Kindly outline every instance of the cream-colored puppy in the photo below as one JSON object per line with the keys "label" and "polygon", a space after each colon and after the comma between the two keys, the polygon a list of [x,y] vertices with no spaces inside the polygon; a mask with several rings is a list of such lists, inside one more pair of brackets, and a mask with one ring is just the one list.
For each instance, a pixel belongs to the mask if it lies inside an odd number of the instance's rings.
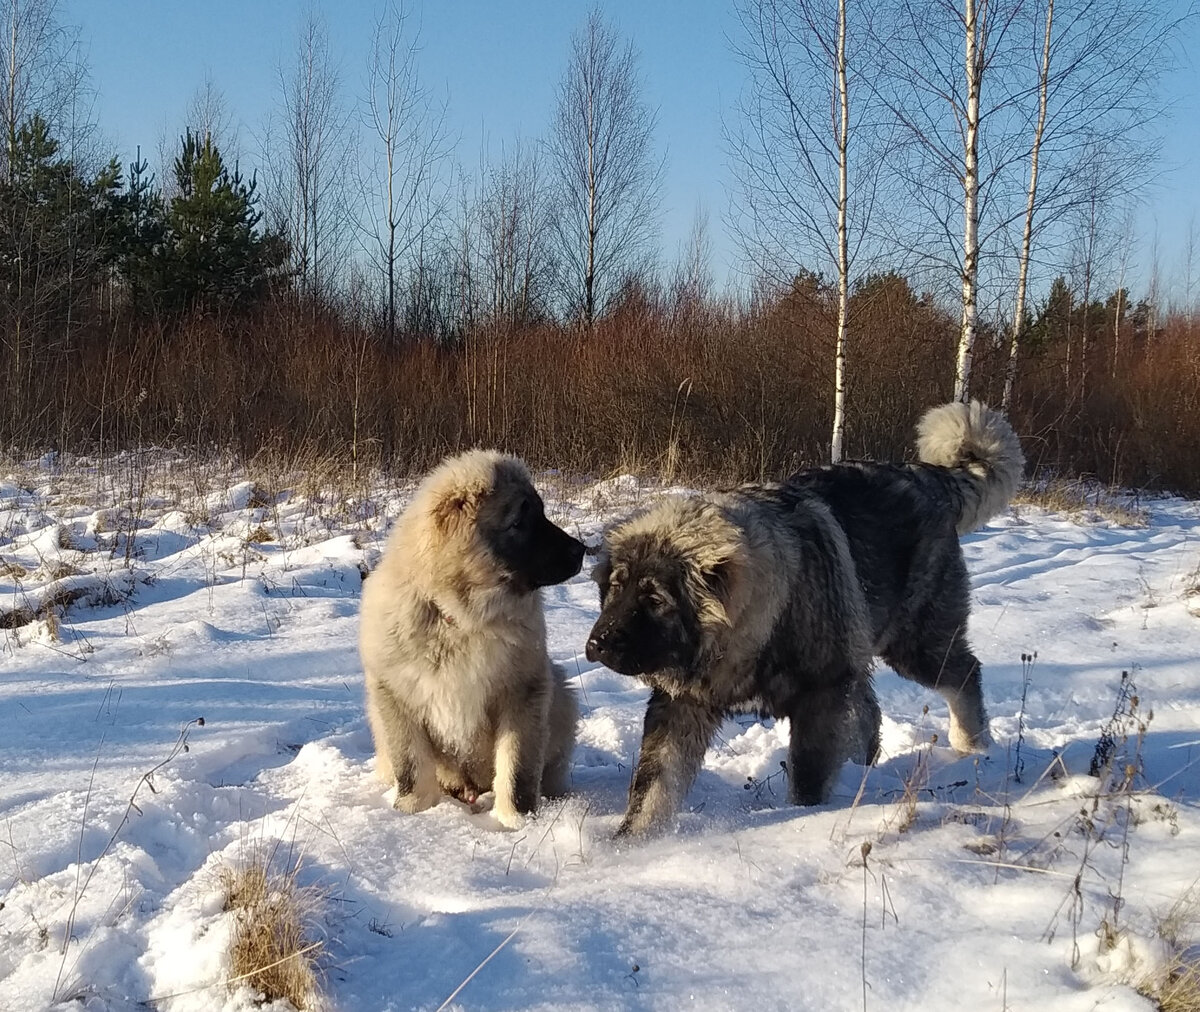
{"label": "cream-colored puppy", "polygon": [[578,714],[575,697],[546,651],[544,613],[538,589],[570,578],[580,570],[585,546],[550,522],[524,464],[515,457],[478,449],[446,460],[424,480],[390,536],[383,559],[364,584],[359,644],[366,680],[367,714],[376,749],[376,770],[382,781],[396,787],[395,808],[414,813],[435,805],[444,792],[471,803],[487,790],[494,790],[493,813],[506,828],[519,828],[543,795],[565,794]]}

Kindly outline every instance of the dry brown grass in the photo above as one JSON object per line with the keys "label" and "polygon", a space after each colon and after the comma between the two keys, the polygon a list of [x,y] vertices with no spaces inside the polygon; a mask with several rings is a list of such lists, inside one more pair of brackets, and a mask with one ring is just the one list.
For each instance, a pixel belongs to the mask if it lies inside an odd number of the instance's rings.
{"label": "dry brown grass", "polygon": [[1200,1012],[1200,890],[1194,883],[1172,906],[1158,922],[1158,935],[1165,945],[1168,953],[1166,965],[1139,985],[1139,992],[1154,1001],[1162,1012]]}
{"label": "dry brown grass", "polygon": [[255,849],[239,867],[223,869],[222,882],[226,896],[226,909],[234,913],[235,923],[230,943],[231,989],[246,985],[260,993],[266,1002],[285,1000],[299,1011],[320,1008],[320,986],[315,964],[323,944],[312,937],[311,927],[317,898],[313,890],[302,887],[297,883],[298,863],[283,871],[273,868],[273,851]]}
{"label": "dry brown grass", "polygon": [[[444,455],[474,445],[494,445],[520,454],[534,466],[599,476],[627,469],[692,484],[776,478],[828,458],[833,378],[829,292],[799,281],[792,289],[761,294],[741,305],[714,300],[683,314],[654,292],[624,301],[587,332],[554,323],[454,328],[439,339],[425,333],[386,342],[367,323],[329,310],[315,315],[286,301],[265,304],[249,316],[153,322],[100,315],[80,331],[66,352],[51,342],[37,363],[21,362],[22,398],[0,420],[0,445],[34,456],[52,439],[64,451],[99,453],[154,444],[204,454],[231,454],[266,492],[254,504],[268,506],[287,466],[320,474],[325,486],[354,486],[375,467],[401,476],[423,472]],[[1200,331],[1191,317],[1167,318],[1154,334],[1126,334],[1117,352],[1096,332],[1084,383],[1077,348],[1032,345],[1021,366],[1012,417],[1035,469],[1091,477],[1103,487],[1130,486],[1200,491]],[[924,409],[951,396],[957,315],[894,277],[882,277],[857,288],[852,298],[846,450],[850,457],[886,459],[911,457],[913,425]],[[981,330],[972,384],[978,398],[997,404],[1007,361],[1007,343],[987,324]],[[0,346],[0,386],[16,383],[15,365]]]}
{"label": "dry brown grass", "polygon": [[1200,1012],[1200,953],[1193,953],[1191,962],[1179,962],[1173,966],[1166,979],[1151,996],[1158,1002],[1159,1009],[1163,1012]]}
{"label": "dry brown grass", "polygon": [[76,566],[62,560],[45,560],[34,574],[35,579],[46,581],[57,581],[72,576],[80,575],[83,571]]}
{"label": "dry brown grass", "polygon": [[19,581],[25,578],[28,574],[28,569],[15,562],[0,559],[0,578],[6,578]]}
{"label": "dry brown grass", "polygon": [[1049,479],[1029,483],[1020,488],[1013,500],[1015,505],[1032,505],[1064,514],[1079,522],[1105,521],[1121,527],[1142,528],[1149,524],[1149,511],[1139,506],[1132,505],[1125,501],[1118,490],[1107,489],[1094,483],[1061,479]]}
{"label": "dry brown grass", "polygon": [[1183,591],[1183,596],[1189,603],[1189,610],[1196,614],[1196,608],[1192,607],[1191,603],[1191,599],[1196,598],[1195,606],[1200,609],[1200,563],[1186,578]]}
{"label": "dry brown grass", "polygon": [[257,544],[268,543],[274,541],[275,537],[264,525],[260,524],[246,535],[245,540],[248,543]]}

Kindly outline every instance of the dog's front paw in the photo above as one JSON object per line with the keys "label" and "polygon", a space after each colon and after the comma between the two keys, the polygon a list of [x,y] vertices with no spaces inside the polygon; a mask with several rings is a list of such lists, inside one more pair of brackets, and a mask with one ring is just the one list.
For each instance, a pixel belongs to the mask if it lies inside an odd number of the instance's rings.
{"label": "dog's front paw", "polygon": [[414,814],[434,807],[440,799],[440,793],[424,791],[415,791],[406,793],[397,793],[393,803],[394,809],[410,814]]}
{"label": "dog's front paw", "polygon": [[499,823],[506,829],[512,831],[523,829],[527,821],[526,817],[510,805],[503,805],[497,804],[492,808],[492,813]]}
{"label": "dog's front paw", "polygon": [[672,820],[669,816],[659,815],[654,815],[642,812],[627,812],[614,834],[614,840],[625,841],[641,840],[661,834],[670,824]]}

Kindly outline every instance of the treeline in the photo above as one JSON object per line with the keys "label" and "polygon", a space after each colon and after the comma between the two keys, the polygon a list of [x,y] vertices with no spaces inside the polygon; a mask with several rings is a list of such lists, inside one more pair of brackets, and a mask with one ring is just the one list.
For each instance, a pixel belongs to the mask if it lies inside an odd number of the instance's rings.
{"label": "treeline", "polygon": [[[908,255],[879,253],[851,281],[779,262],[787,243],[747,230],[740,241],[758,251],[755,281],[735,297],[715,294],[703,215],[673,267],[653,253],[661,169],[651,150],[654,116],[640,97],[635,55],[594,12],[573,43],[549,140],[511,148],[454,186],[436,165],[446,154],[441,120],[415,79],[401,15],[393,8],[373,37],[367,122],[379,141],[370,174],[329,158],[337,116],[327,43],[317,20],[305,22],[294,76],[283,75],[287,124],[261,179],[225,156],[219,107],[191,117],[158,174],[140,156],[130,165],[89,155],[51,105],[26,110],[0,102],[6,137],[0,156],[0,448],[22,454],[53,447],[92,453],[156,443],[410,472],[472,443],[503,446],[542,466],[594,474],[633,469],[691,481],[766,478],[829,459],[835,385],[844,390],[846,457],[898,457],[910,452],[913,422],[927,406],[954,396],[964,316]],[[1200,318],[1189,296],[1173,308],[1154,279],[1144,298],[1124,288],[1125,249],[1104,240],[1126,232],[1105,221],[1093,186],[1073,251],[1044,296],[1015,314],[1002,270],[991,274],[989,301],[973,323],[972,395],[999,404],[1012,377],[1011,412],[1035,467],[1112,483],[1200,491]],[[607,102],[614,133],[598,138],[578,112]],[[600,141],[613,156],[604,174],[592,174],[588,152]],[[760,224],[787,220],[784,205],[757,204]],[[596,79],[615,83],[609,93],[580,90]],[[50,10],[47,0],[18,0],[17,7]],[[840,339],[848,366],[834,384]],[[11,74],[38,64],[5,58]]]}
{"label": "treeline", "polygon": [[[572,320],[454,322],[449,328],[404,328],[395,340],[369,306],[319,304],[299,297],[284,276],[269,280],[262,294],[234,310],[225,292],[188,281],[188,291],[203,291],[191,310],[166,311],[175,299],[144,292],[145,309],[135,312],[118,257],[84,298],[64,300],[23,333],[21,346],[6,342],[0,365],[11,395],[0,420],[1,445],[27,452],[52,447],[94,451],[156,444],[307,462],[321,460],[402,474],[425,468],[446,453],[474,444],[502,446],[525,456],[535,465],[597,475],[628,469],[680,480],[727,481],[775,477],[828,458],[836,292],[818,278],[805,274],[785,290],[762,291],[742,304],[697,294],[686,286],[631,281],[588,331]],[[1059,278],[1048,300],[1030,318],[1012,414],[1035,468],[1125,485],[1200,491],[1200,317],[1132,301],[1124,290],[1085,304]],[[853,371],[848,382],[847,456],[893,458],[911,454],[913,422],[924,407],[951,397],[958,316],[896,274],[861,281],[851,294]],[[1005,327],[984,324],[976,362],[975,395],[998,404],[1008,357]],[[420,319],[406,300],[402,318]]]}

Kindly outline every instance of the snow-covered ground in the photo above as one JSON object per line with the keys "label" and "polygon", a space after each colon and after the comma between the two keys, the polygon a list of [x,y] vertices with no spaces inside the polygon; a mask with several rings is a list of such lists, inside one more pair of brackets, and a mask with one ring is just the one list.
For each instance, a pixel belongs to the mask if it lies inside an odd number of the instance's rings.
{"label": "snow-covered ground", "polygon": [[[583,659],[582,646],[598,605],[586,574],[546,593],[551,652],[573,675],[584,706],[570,799],[548,806],[518,834],[450,801],[416,817],[393,812],[374,777],[355,642],[361,572],[372,565],[406,490],[378,488],[349,500],[292,483],[256,487],[221,468],[158,455],[60,467],[49,459],[0,476],[0,1010],[30,1012],[64,1002],[91,1009],[252,1009],[254,994],[226,989],[231,914],[225,911],[221,872],[266,848],[315,892],[325,1003],[344,1012],[438,1007],[479,967],[453,1001],[459,1008],[522,1009],[1149,1009],[1136,988],[1161,970],[1160,918],[1200,875],[1200,505],[1174,498],[1149,501],[1149,526],[1133,528],[1021,507],[964,541],[975,594],[971,636],[982,662],[995,746],[983,759],[958,759],[943,745],[948,717],[938,697],[879,669],[886,757],[871,771],[847,765],[833,804],[802,811],[783,802],[786,726],[728,722],[690,796],[677,832],[639,845],[612,841],[638,745],[645,689]],[[631,480],[586,485],[542,476],[552,516],[589,539],[642,493]],[[1105,777],[1086,775],[1106,727],[1115,756]],[[1131,673],[1133,699],[1120,700],[1122,670]]]}

